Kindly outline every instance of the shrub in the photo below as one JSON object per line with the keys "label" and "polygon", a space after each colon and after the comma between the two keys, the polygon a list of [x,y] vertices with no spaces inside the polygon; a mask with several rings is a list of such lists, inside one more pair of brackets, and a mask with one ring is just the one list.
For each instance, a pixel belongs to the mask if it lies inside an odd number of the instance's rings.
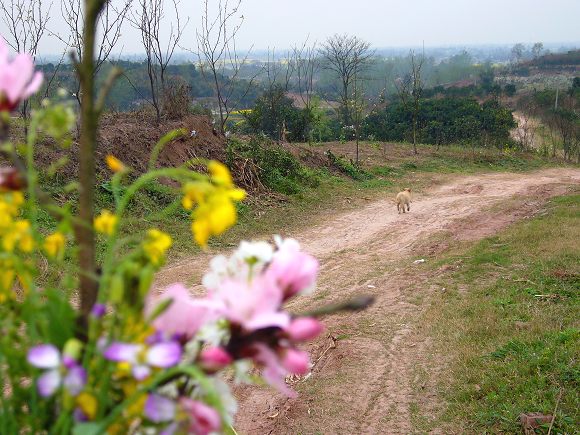
{"label": "shrub", "polygon": [[319,183],[318,177],[312,172],[305,169],[301,164],[297,158],[288,151],[275,144],[265,137],[254,137],[246,141],[235,139],[230,140],[228,144],[227,153],[228,164],[232,166],[234,161],[237,157],[241,157],[251,159],[259,169],[259,177],[261,182],[267,187],[275,191],[285,194],[294,194],[300,192],[303,187],[316,187]]}

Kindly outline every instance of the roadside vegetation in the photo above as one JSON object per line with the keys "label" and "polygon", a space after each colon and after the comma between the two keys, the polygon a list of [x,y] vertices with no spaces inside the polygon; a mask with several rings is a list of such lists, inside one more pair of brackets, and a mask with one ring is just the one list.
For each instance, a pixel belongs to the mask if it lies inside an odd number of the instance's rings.
{"label": "roadside vegetation", "polygon": [[[460,265],[456,271],[439,278],[437,284],[446,288],[442,302],[431,306],[422,320],[436,342],[436,348],[448,367],[436,381],[449,405],[438,423],[471,433],[520,433],[519,414],[534,412],[555,416],[550,433],[576,433],[579,424],[580,352],[580,332],[578,320],[580,305],[580,255],[577,238],[580,212],[580,196],[577,190],[575,194],[552,199],[536,217],[516,224],[497,235],[483,240],[465,252],[455,253],[436,265]],[[538,433],[548,433],[549,423],[538,429]]]}

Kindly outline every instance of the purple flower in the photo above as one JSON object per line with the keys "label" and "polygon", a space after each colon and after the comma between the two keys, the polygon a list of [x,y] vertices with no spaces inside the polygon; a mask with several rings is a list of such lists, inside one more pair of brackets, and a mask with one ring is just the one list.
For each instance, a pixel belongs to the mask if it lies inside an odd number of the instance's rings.
{"label": "purple flower", "polygon": [[170,341],[147,346],[139,344],[135,344],[116,342],[109,345],[105,350],[103,354],[106,359],[112,361],[129,363],[131,367],[134,378],[138,380],[142,380],[148,377],[151,373],[151,367],[162,368],[168,368],[177,364],[181,360],[182,350],[178,342]]}
{"label": "purple flower", "polygon": [[29,351],[27,357],[28,362],[35,367],[48,370],[40,376],[37,381],[37,386],[39,393],[42,397],[48,397],[54,394],[61,385],[73,396],[78,395],[81,391],[86,383],[87,377],[85,369],[76,363],[72,358],[65,355],[62,358],[59,351],[55,346],[48,344],[44,344],[33,347]]}
{"label": "purple flower", "polygon": [[213,408],[202,402],[193,400],[185,397],[181,397],[176,401],[157,394],[149,394],[144,407],[144,414],[146,418],[155,423],[171,423],[160,432],[163,435],[173,435],[181,429],[188,433],[200,435],[207,435],[211,433],[219,432],[221,425],[221,418],[218,412]]}
{"label": "purple flower", "polygon": [[106,304],[96,303],[93,307],[91,311],[91,315],[96,318],[100,318],[104,316],[106,312]]}
{"label": "purple flower", "polygon": [[149,394],[145,403],[144,412],[146,417],[153,422],[158,423],[174,420],[176,412],[176,405],[174,401],[165,397],[155,394]]}

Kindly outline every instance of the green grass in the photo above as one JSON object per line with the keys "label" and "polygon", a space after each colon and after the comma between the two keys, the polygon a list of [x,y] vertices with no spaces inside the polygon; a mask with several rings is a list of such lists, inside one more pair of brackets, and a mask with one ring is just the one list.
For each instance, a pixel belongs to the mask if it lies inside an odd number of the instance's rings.
{"label": "green grass", "polygon": [[[424,319],[431,326],[442,353],[451,360],[450,368],[440,381],[449,405],[441,420],[454,428],[461,427],[468,433],[520,433],[519,414],[526,412],[553,413],[559,399],[553,433],[577,433],[580,422],[578,418],[580,381],[580,243],[577,238],[580,219],[580,194],[556,198],[550,202],[544,215],[517,224],[497,236],[479,242],[463,256],[464,262],[462,268],[450,276],[444,284],[449,290],[441,303],[430,308]],[[538,433],[546,433],[548,429],[542,428]],[[457,257],[447,259],[456,262]]]}

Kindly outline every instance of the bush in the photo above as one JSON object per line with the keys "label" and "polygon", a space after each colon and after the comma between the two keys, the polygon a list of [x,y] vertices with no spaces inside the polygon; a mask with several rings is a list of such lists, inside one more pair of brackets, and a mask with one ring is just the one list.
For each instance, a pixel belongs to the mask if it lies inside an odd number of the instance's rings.
{"label": "bush", "polygon": [[[502,146],[509,140],[509,131],[516,126],[511,111],[493,100],[481,104],[473,98],[444,98],[422,100],[418,119],[419,131],[419,140],[424,143],[440,145],[439,144],[465,143],[485,145],[490,144]],[[370,114],[366,119],[363,127],[365,136],[371,135],[380,140],[387,141],[404,141],[410,138],[412,131],[412,117],[411,108],[397,103]]]}
{"label": "bush", "polygon": [[296,157],[286,150],[275,144],[265,137],[254,137],[247,141],[243,141],[235,139],[230,140],[226,151],[228,164],[232,167],[234,161],[238,156],[250,159],[254,162],[259,169],[259,177],[261,182],[267,187],[275,191],[285,194],[295,194],[301,191],[303,187],[315,187],[319,185],[319,180],[315,173],[304,168]]}
{"label": "bush", "polygon": [[356,166],[352,161],[349,161],[342,157],[338,157],[329,150],[326,153],[330,161],[331,165],[338,169],[339,171],[357,181],[361,181],[368,180],[374,177],[369,173]]}

